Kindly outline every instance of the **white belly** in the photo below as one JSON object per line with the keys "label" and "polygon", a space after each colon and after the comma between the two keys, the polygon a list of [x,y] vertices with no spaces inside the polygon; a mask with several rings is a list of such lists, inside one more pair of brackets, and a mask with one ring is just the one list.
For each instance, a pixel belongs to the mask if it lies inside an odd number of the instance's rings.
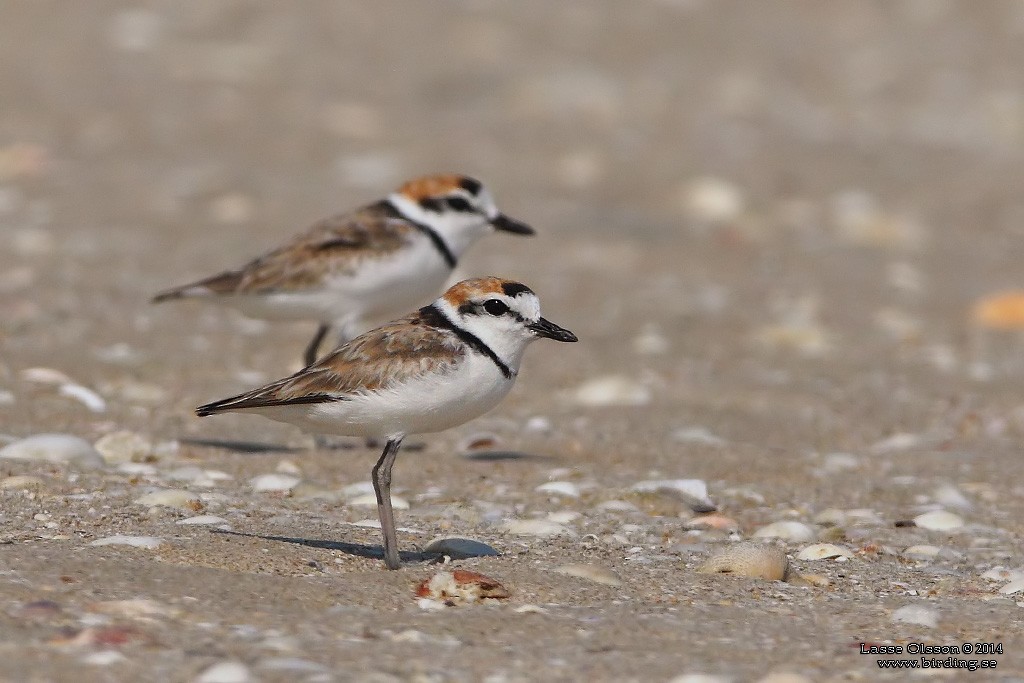
{"label": "white belly", "polygon": [[456,371],[443,377],[428,376],[378,393],[356,396],[349,400],[312,404],[255,409],[246,412],[257,412],[271,419],[292,424],[313,432],[349,436],[386,438],[398,435],[438,432],[467,422],[489,411],[501,401],[514,384],[514,378],[505,378],[489,358],[474,353],[468,356]]}
{"label": "white belly", "polygon": [[227,296],[222,300],[250,317],[272,320],[310,320],[330,324],[346,324],[367,319],[388,319],[403,315],[431,302],[439,293],[452,271],[431,243],[425,238],[417,238],[391,258],[365,261],[355,274],[329,275],[320,286],[303,290]]}

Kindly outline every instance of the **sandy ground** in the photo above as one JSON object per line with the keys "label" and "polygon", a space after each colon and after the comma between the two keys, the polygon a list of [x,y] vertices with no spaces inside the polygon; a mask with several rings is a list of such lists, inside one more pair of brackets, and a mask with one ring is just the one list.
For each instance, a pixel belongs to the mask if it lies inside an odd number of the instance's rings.
{"label": "sandy ground", "polygon": [[[117,431],[135,434],[140,449],[99,468],[0,459],[0,681],[378,680],[383,681],[669,680],[690,673],[743,682],[787,671],[806,680],[901,680],[859,645],[999,643],[993,671],[918,671],[952,681],[1024,679],[1023,594],[999,592],[1024,568],[1024,486],[1021,482],[1024,355],[1017,298],[983,321],[971,317],[975,302],[1023,284],[1024,5],[1016,3],[490,2],[445,3],[6,3],[0,10],[0,427],[4,442],[41,433],[73,434],[94,442]],[[580,345],[534,344],[514,393],[492,414],[403,451],[394,473],[402,547],[411,554],[438,536],[466,536],[488,543],[502,554],[454,562],[502,582],[509,599],[425,610],[413,588],[444,567],[418,560],[393,573],[383,570],[377,530],[352,524],[376,517],[344,488],[367,480],[377,452],[355,442],[315,449],[307,434],[253,417],[194,418],[193,407],[293,371],[312,325],[269,325],[196,304],[149,306],[147,297],[165,287],[236,265],[322,216],[377,198],[407,177],[451,169],[487,180],[503,209],[539,229],[533,240],[496,236],[475,245],[460,270],[521,278],[540,293],[546,316],[577,332]],[[813,586],[697,573],[707,555],[783,519],[802,523],[809,536],[778,540]],[[678,496],[635,491],[638,481],[699,479],[738,533],[691,530],[694,514]],[[958,515],[964,525],[936,531],[898,523],[939,508]],[[848,550],[846,561],[794,559],[819,539]],[[287,492],[257,492],[253,478],[274,473],[301,480]],[[548,537],[511,533],[508,520],[540,520],[562,533]],[[90,543],[116,535],[161,538],[155,549]],[[186,492],[179,507],[135,502],[162,488]],[[589,564],[597,581],[555,571],[567,564]],[[221,517],[214,525],[177,524],[199,514]],[[562,494],[536,490],[554,480]]]}

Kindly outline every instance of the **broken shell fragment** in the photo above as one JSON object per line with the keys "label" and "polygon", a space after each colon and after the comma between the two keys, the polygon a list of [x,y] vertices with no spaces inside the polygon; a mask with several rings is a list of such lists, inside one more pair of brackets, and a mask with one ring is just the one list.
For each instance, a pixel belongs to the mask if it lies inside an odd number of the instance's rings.
{"label": "broken shell fragment", "polygon": [[453,571],[441,571],[418,584],[415,593],[417,597],[438,601],[450,606],[480,602],[485,599],[502,599],[510,597],[510,593],[499,581],[473,571],[457,569]]}

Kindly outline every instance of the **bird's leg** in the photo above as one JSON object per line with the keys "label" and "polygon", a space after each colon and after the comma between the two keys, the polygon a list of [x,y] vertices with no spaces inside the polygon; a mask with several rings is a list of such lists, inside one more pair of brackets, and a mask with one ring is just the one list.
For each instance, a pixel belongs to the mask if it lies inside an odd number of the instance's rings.
{"label": "bird's leg", "polygon": [[384,560],[388,569],[398,569],[401,565],[398,548],[397,537],[390,492],[393,465],[400,447],[403,437],[399,436],[388,440],[383,452],[372,471],[372,479],[378,506],[379,519],[383,536]]}
{"label": "bird's leg", "polygon": [[327,333],[330,331],[330,325],[321,323],[313,338],[308,345],[304,353],[304,360],[306,367],[312,365],[317,359],[319,347]]}

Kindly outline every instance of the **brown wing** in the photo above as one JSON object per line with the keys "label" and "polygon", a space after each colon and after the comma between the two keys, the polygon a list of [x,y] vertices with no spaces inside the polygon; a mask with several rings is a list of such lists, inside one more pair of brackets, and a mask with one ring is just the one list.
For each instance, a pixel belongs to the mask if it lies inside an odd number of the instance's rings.
{"label": "brown wing", "polygon": [[307,231],[284,245],[255,259],[237,270],[227,271],[208,278],[163,292],[154,297],[154,302],[183,297],[202,295],[253,294],[303,289],[320,283],[326,274],[353,274],[363,261],[388,255],[404,246],[415,228],[401,218],[383,201],[350,213],[337,215],[318,222]]}
{"label": "brown wing", "polygon": [[272,406],[317,403],[345,400],[362,393],[377,391],[427,373],[444,374],[453,370],[465,355],[465,348],[452,331],[435,327],[428,323],[424,312],[418,312],[405,318],[388,324],[359,336],[312,365],[291,376],[250,392],[201,406],[196,411],[200,417],[226,411]]}

